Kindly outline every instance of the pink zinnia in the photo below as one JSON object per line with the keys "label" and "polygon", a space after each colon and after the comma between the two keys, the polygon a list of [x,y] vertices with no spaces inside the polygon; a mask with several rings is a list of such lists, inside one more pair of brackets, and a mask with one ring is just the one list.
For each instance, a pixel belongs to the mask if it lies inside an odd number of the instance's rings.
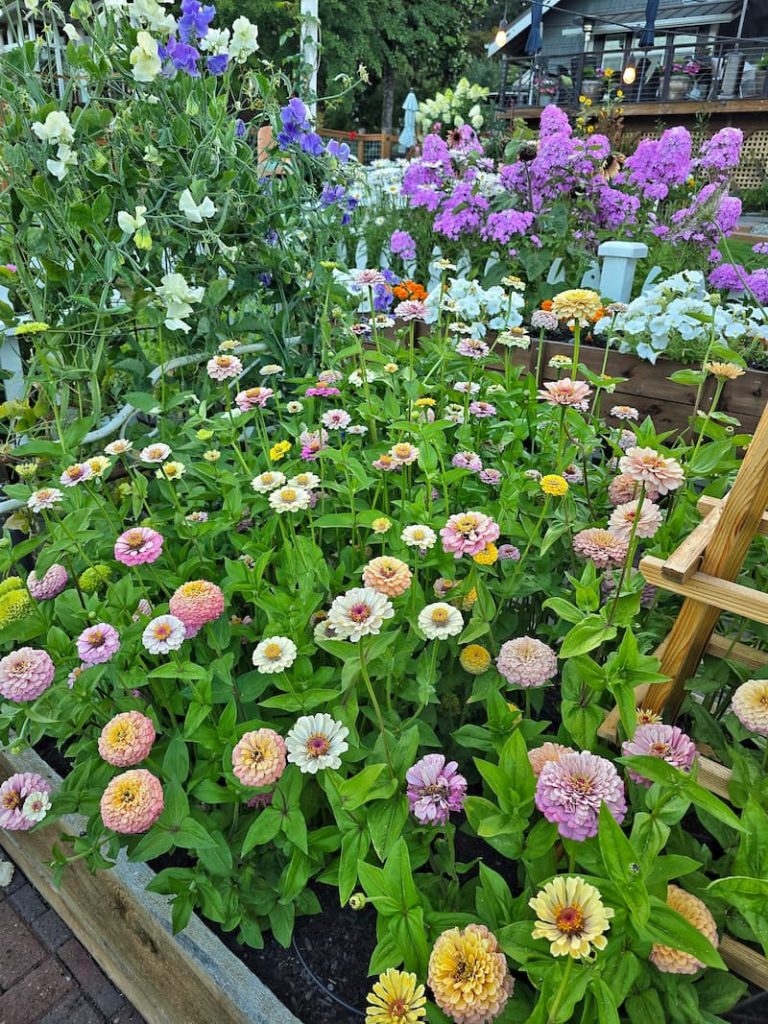
{"label": "pink zinnia", "polygon": [[479,553],[485,549],[487,545],[498,539],[500,532],[499,526],[488,516],[479,512],[470,511],[452,515],[440,532],[444,550],[449,553],[453,553],[456,560],[465,554],[472,556]]}
{"label": "pink zinnia", "polygon": [[108,662],[120,648],[120,641],[118,631],[110,624],[100,623],[83,631],[77,641],[77,646],[79,657],[86,667]]}
{"label": "pink zinnia", "polygon": [[316,385],[306,388],[305,393],[305,397],[332,397],[340,395],[341,391],[337,388],[321,382]]}
{"label": "pink zinnia", "polygon": [[586,560],[592,560],[597,568],[603,569],[622,565],[627,555],[628,547],[628,541],[607,530],[599,529],[587,529],[579,532],[573,538],[573,550],[580,557]]}
{"label": "pink zinnia", "polygon": [[559,326],[559,321],[556,315],[548,311],[537,309],[531,315],[531,327],[535,329],[541,329],[545,331],[553,332],[557,330]]}
{"label": "pink zinnia", "polygon": [[104,727],[98,739],[98,751],[102,759],[110,764],[120,767],[129,767],[139,763],[148,757],[157,735],[152,720],[138,711],[130,711],[115,715]]}
{"label": "pink zinnia", "polygon": [[72,487],[91,478],[93,474],[91,467],[86,463],[81,464],[77,463],[66,468],[60,476],[59,481],[63,486]]}
{"label": "pink zinnia", "polygon": [[101,797],[100,806],[102,820],[106,828],[122,834],[134,834],[146,832],[154,823],[163,811],[164,801],[162,786],[158,778],[146,769],[132,769],[117,776],[109,784]]}
{"label": "pink zinnia", "polygon": [[641,538],[648,538],[653,537],[661,525],[662,515],[660,508],[645,497],[638,513],[638,503],[634,501],[617,506],[609,519],[609,530],[622,540],[628,541],[631,533],[633,522],[637,519],[635,535]]}
{"label": "pink zinnia", "polygon": [[455,761],[447,762],[443,754],[428,754],[411,767],[405,775],[408,784],[407,793],[410,810],[421,823],[430,825],[445,824],[448,820],[451,811],[460,811],[463,807],[467,786],[466,779],[456,771],[458,766]]}
{"label": "pink zinnia", "polygon": [[[614,506],[627,503],[638,498],[641,485],[628,474],[620,474],[611,481],[608,490],[608,498]],[[652,501],[656,501],[660,493],[653,487],[646,486],[646,497]]]}
{"label": "pink zinnia", "polygon": [[480,359],[484,358],[488,355],[490,350],[488,345],[480,339],[464,338],[459,341],[456,346],[456,353],[472,359]]}
{"label": "pink zinnia", "polygon": [[556,381],[544,382],[543,389],[538,392],[539,397],[552,405],[571,406],[579,406],[591,396],[592,390],[585,382],[572,380],[566,377]]}
{"label": "pink zinnia", "polygon": [[500,471],[492,468],[480,470],[479,477],[480,481],[491,486],[497,486],[500,484],[502,475]]}
{"label": "pink zinnia", "polygon": [[272,388],[256,386],[237,393],[235,397],[235,403],[242,412],[246,413],[257,407],[264,408],[267,401],[275,394]]}
{"label": "pink zinnia", "polygon": [[27,588],[31,596],[38,601],[49,600],[53,599],[66,588],[68,581],[68,574],[66,568],[58,563],[54,563],[45,573],[42,578],[38,578],[36,570],[31,572],[27,580]]}
{"label": "pink zinnia", "polygon": [[473,401],[469,406],[469,413],[478,418],[488,418],[496,415],[497,411],[496,407],[492,403],[485,401]]}
{"label": "pink zinnia", "polygon": [[549,761],[542,768],[537,785],[535,798],[536,806],[548,820],[557,824],[561,836],[581,841],[597,835],[600,806],[604,803],[616,821],[621,825],[627,809],[623,783],[611,761],[586,751],[563,755],[558,761]]}
{"label": "pink zinnia", "polygon": [[463,451],[455,454],[452,458],[452,465],[457,468],[467,469],[473,472],[480,472],[483,468],[483,464],[479,455],[471,451]]}
{"label": "pink zinnia", "polygon": [[350,414],[344,410],[340,409],[333,409],[325,412],[322,416],[322,423],[327,429],[341,430],[345,429],[351,422],[352,418]]}
{"label": "pink zinnia", "polygon": [[222,381],[239,376],[243,371],[243,365],[238,357],[229,355],[216,355],[207,362],[207,373],[212,380],[218,381]]}
{"label": "pink zinnia", "polygon": [[284,739],[272,729],[263,728],[258,730],[247,732],[234,747],[232,754],[233,773],[245,786],[259,787],[272,784],[280,778],[286,766],[287,753]]}
{"label": "pink zinnia", "polygon": [[163,536],[155,530],[144,527],[137,527],[125,531],[117,540],[114,546],[114,557],[122,563],[128,566],[135,566],[156,561],[161,556],[164,540]]}
{"label": "pink zinnia", "polygon": [[[694,743],[679,727],[658,723],[641,725],[635,731],[633,738],[622,743],[622,752],[623,756],[639,755],[657,757],[662,759],[672,766],[689,773],[697,752]],[[632,780],[647,788],[651,786],[651,781],[633,771],[629,770],[628,774]]]}
{"label": "pink zinnia", "polygon": [[507,641],[502,645],[496,664],[499,672],[511,686],[527,688],[542,686],[557,674],[557,659],[552,647],[535,638],[525,636]]}
{"label": "pink zinnia", "polygon": [[23,812],[24,805],[28,796],[33,793],[39,793],[49,795],[52,791],[50,783],[41,776],[34,773],[15,773],[0,785],[0,828],[6,829],[10,831],[26,831],[34,825],[37,821],[26,817]]}
{"label": "pink zinnia", "polygon": [[50,687],[55,674],[55,666],[49,655],[43,650],[27,647],[22,647],[12,652],[0,660],[0,695],[12,701],[20,703],[34,700]]}
{"label": "pink zinnia", "polygon": [[407,322],[414,321],[425,321],[428,313],[427,305],[423,302],[418,300],[406,300],[398,304],[394,310],[394,315],[398,318]]}
{"label": "pink zinnia", "polygon": [[619,466],[622,473],[626,473],[639,483],[653,486],[662,495],[678,488],[684,483],[684,473],[682,467],[675,459],[662,456],[652,448],[644,448],[634,447],[627,450],[626,454],[620,459]]}
{"label": "pink zinnia", "polygon": [[197,630],[207,623],[218,619],[223,612],[225,603],[224,596],[220,588],[211,582],[203,580],[199,580],[186,583],[179,587],[172,596],[169,603],[170,613],[182,621],[186,627]]}
{"label": "pink zinnia", "polygon": [[386,285],[387,281],[384,275],[381,271],[374,269],[364,269],[357,272],[354,279],[356,284],[362,287],[368,287],[372,288],[378,285]]}

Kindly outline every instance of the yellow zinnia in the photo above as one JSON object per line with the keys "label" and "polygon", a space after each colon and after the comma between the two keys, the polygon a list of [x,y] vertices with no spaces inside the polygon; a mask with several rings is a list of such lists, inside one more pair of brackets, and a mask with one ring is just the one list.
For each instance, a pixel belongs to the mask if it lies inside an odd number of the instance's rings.
{"label": "yellow zinnia", "polygon": [[460,663],[464,670],[473,675],[478,675],[483,673],[489,668],[491,661],[491,656],[488,650],[480,644],[471,644],[462,649],[459,657]]}
{"label": "yellow zinnia", "polygon": [[417,984],[417,979],[415,974],[398,970],[390,967],[386,972],[381,974],[367,997],[366,1024],[417,1024],[424,1019],[426,1012],[425,1006],[426,1002],[424,985]]}
{"label": "yellow zinnia", "polygon": [[566,494],[569,488],[567,481],[560,475],[551,474],[542,477],[539,482],[540,487],[545,494],[552,496],[562,496]]}
{"label": "yellow zinnia", "polygon": [[474,562],[480,565],[494,565],[498,559],[498,549],[494,543],[488,543],[484,550],[472,556]]}
{"label": "yellow zinnia", "polygon": [[281,441],[272,446],[269,452],[269,456],[272,461],[279,461],[283,459],[290,450],[292,446],[291,442],[285,441]]}
{"label": "yellow zinnia", "polygon": [[561,320],[568,322],[577,322],[584,327],[594,320],[598,312],[602,307],[602,300],[596,292],[586,289],[570,289],[560,293],[553,298],[551,311]]}
{"label": "yellow zinnia", "polygon": [[537,915],[537,920],[532,932],[533,939],[544,938],[550,942],[550,951],[553,956],[569,955],[575,959],[590,956],[593,947],[598,950],[604,949],[608,942],[604,934],[609,930],[609,919],[615,915],[613,909],[604,907],[600,893],[596,888],[578,877],[556,877],[528,902]]}

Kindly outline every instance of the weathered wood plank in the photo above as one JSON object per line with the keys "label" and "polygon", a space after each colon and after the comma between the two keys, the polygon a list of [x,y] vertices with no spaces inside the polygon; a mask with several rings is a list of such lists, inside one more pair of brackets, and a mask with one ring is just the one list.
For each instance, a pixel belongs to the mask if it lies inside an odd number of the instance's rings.
{"label": "weathered wood plank", "polygon": [[737,662],[751,669],[759,670],[768,666],[768,653],[762,651],[740,642],[735,642],[719,634],[713,634],[706,648],[706,653],[716,657],[723,658]]}
{"label": "weathered wood plank", "polygon": [[671,554],[662,564],[662,573],[665,578],[674,582],[683,583],[690,579],[699,568],[705,550],[711,539],[721,514],[721,506],[717,505]]}
{"label": "weathered wood plank", "polygon": [[647,582],[682,596],[713,609],[716,613],[715,619],[723,611],[728,611],[751,620],[768,624],[768,595],[753,589],[701,571],[695,572],[687,581],[679,583],[666,577],[663,571],[664,560],[649,556],[640,561],[639,568]]}
{"label": "weathered wood plank", "polygon": [[[703,496],[698,499],[697,505],[697,509],[701,515],[708,516],[714,510],[720,508],[725,499],[720,499],[708,496]],[[758,526],[757,533],[763,535],[768,535],[768,512],[764,512]]]}
{"label": "weathered wood plank", "polygon": [[763,989],[768,989],[768,960],[759,953],[725,934],[721,940],[719,950],[723,960],[729,968],[742,977]]}

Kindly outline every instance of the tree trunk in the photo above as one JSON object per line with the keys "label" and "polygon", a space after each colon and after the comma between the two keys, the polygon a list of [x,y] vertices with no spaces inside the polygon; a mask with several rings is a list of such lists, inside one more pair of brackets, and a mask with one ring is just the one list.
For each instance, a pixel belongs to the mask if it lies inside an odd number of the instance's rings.
{"label": "tree trunk", "polygon": [[381,129],[383,134],[391,134],[393,129],[395,75],[393,67],[389,63],[385,63],[382,70],[382,124]]}

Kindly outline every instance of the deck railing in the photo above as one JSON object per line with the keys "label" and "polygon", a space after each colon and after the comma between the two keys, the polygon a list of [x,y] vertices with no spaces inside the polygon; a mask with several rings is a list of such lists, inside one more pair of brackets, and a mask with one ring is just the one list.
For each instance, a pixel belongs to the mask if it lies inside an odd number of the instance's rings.
{"label": "deck railing", "polygon": [[[626,108],[632,104],[647,103],[729,101],[740,99],[768,99],[768,39],[721,39],[702,47],[673,43],[647,51],[637,50],[604,54],[583,52],[543,57],[510,56],[507,60],[506,81],[502,90],[500,106],[505,113],[519,108],[540,107],[555,103],[561,106],[576,108],[582,96],[597,104],[611,91],[622,90],[621,104]],[[636,64],[635,80],[630,83],[622,83],[622,72],[633,54]],[[607,67],[614,72],[609,79],[599,73]],[[499,92],[494,98],[499,103]]]}
{"label": "deck railing", "polygon": [[393,148],[398,144],[398,136],[393,134],[375,133],[368,133],[362,130],[350,131],[341,131],[321,128],[318,133],[325,138],[335,138],[348,144],[353,154],[361,164],[368,164],[380,159],[389,159],[393,154]]}

